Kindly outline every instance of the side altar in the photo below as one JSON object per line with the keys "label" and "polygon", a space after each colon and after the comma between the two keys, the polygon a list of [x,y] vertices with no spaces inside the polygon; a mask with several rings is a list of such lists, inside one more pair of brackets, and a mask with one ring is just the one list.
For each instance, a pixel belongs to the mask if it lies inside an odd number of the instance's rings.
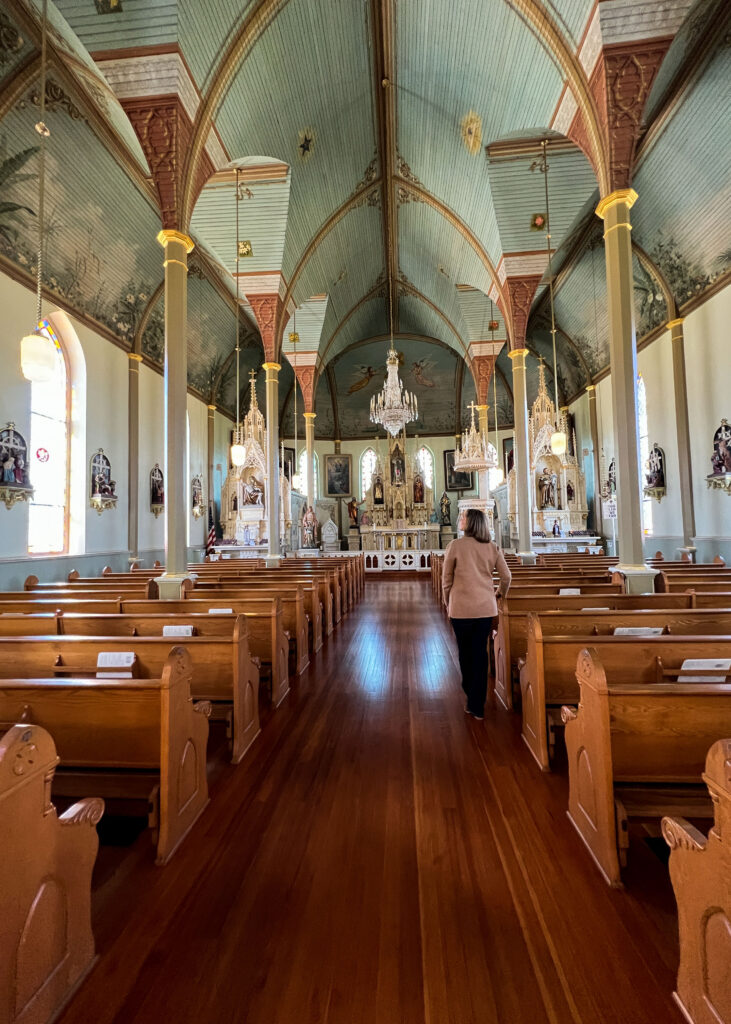
{"label": "side altar", "polygon": [[[370,484],[364,498],[359,531],[362,550],[366,552],[426,552],[440,549],[440,529],[434,510],[433,489],[426,484],[422,467],[416,455],[411,460],[406,457],[405,438],[402,434],[389,439],[388,457],[385,466],[380,454],[377,458]],[[375,559],[379,566],[411,568],[415,560],[399,558]]]}
{"label": "side altar", "polygon": [[[267,511],[269,483],[266,465],[267,433],[265,419],[258,406],[252,370],[250,406],[241,426],[235,429],[234,443],[243,447],[243,457],[240,466],[231,466],[223,486],[221,496],[221,526],[223,534],[223,545],[234,543],[264,551],[268,542]],[[291,487],[281,466],[278,483],[280,498],[280,537],[284,537],[292,525],[291,502]]]}
{"label": "side altar", "polygon": [[[539,390],[529,416],[529,454],[531,478],[532,546],[538,550],[568,551],[585,547],[595,548],[598,538],[587,530],[588,511],[585,476],[578,463],[575,434],[571,434],[566,453],[559,455],[554,453],[550,446],[551,437],[556,429],[556,409],[547,392],[544,365],[541,361],[539,369]],[[511,541],[517,545],[518,538],[517,479],[515,467],[508,473],[508,513]],[[558,429],[569,439],[568,421],[565,412],[561,412],[558,421]]]}

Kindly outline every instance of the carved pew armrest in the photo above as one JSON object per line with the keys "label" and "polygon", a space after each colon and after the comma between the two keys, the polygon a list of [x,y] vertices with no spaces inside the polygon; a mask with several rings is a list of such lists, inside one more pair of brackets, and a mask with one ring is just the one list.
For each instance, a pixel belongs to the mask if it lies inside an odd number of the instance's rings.
{"label": "carved pew armrest", "polygon": [[575,720],[577,717],[577,709],[573,707],[565,705],[561,707],[561,720],[564,725],[571,721]]}
{"label": "carved pew armrest", "polygon": [[193,702],[193,709],[195,713],[201,714],[208,718],[212,717],[211,716],[213,706],[211,701],[207,700],[202,700]]}
{"label": "carved pew armrest", "polygon": [[695,852],[701,852],[707,847],[707,837],[682,817],[662,817],[661,828],[663,837],[671,850],[683,848]]}
{"label": "carved pew armrest", "polygon": [[526,663],[526,658],[524,657],[520,657],[517,662],[517,666],[519,674],[521,670],[522,670]]}
{"label": "carved pew armrest", "polygon": [[254,666],[259,670],[261,669],[261,658],[257,656],[251,656],[251,661]]}
{"label": "carved pew armrest", "polygon": [[81,799],[68,808],[58,819],[61,826],[66,827],[74,827],[80,825],[88,825],[94,829],[104,815],[105,804],[103,799],[95,797]]}

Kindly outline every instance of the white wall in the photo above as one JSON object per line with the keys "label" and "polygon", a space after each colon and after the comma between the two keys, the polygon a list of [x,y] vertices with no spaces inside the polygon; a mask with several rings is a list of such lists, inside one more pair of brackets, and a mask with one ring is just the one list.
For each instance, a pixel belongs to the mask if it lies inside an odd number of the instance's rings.
{"label": "white wall", "polygon": [[[731,421],[731,390],[726,369],[731,305],[730,285],[687,316],[684,323],[686,372],[691,455],[691,466],[698,560],[707,561],[720,552],[731,563],[731,498],[722,491],[707,488],[706,476],[710,473],[714,434],[723,417]],[[649,442],[657,444],[665,450],[667,493],[660,504],[653,500],[653,531],[645,540],[645,555],[661,550],[666,557],[675,557],[677,548],[682,544],[681,496],[670,332],[666,331],[651,344],[638,353],[638,367],[646,386]],[[604,450],[604,471],[615,454],[612,429],[611,380],[608,376],[597,384],[597,408],[600,446]],[[579,448],[592,448],[588,413],[583,412],[584,396],[570,407],[576,415],[577,441]]]}

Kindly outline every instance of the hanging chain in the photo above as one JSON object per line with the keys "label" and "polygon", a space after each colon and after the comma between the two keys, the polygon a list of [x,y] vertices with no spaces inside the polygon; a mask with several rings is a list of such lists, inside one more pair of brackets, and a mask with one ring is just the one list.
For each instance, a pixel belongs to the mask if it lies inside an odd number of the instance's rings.
{"label": "hanging chain", "polygon": [[40,101],[40,119],[35,125],[35,130],[40,137],[39,150],[39,202],[38,225],[38,245],[36,275],[36,318],[35,329],[37,330],[41,320],[42,302],[42,266],[44,242],[45,180],[45,144],[50,132],[45,122],[46,101],[47,49],[47,0],[43,0],[41,35]]}
{"label": "hanging chain", "polygon": [[542,143],[543,153],[543,167],[546,209],[547,253],[548,259],[549,289],[551,316],[551,328],[553,359],[554,385],[555,413],[556,430],[559,426],[558,415],[559,404],[557,372],[555,310],[554,309],[554,296],[552,266],[550,217],[548,183],[548,172],[549,166],[547,158],[547,140],[543,139]]}
{"label": "hanging chain", "polygon": [[238,296],[239,290],[239,204],[240,200],[239,191],[239,170],[237,166],[235,182],[235,199],[236,203],[235,212],[236,244],[235,269],[236,269],[235,284],[236,350],[236,443],[240,445],[240,329],[239,300]]}
{"label": "hanging chain", "polygon": [[[496,379],[497,371],[497,357],[495,353],[494,331],[494,327],[491,325],[492,352],[493,358],[493,391],[494,413],[495,444],[496,460],[498,456],[498,422],[497,399]],[[494,305],[491,298],[491,324],[494,324]]]}

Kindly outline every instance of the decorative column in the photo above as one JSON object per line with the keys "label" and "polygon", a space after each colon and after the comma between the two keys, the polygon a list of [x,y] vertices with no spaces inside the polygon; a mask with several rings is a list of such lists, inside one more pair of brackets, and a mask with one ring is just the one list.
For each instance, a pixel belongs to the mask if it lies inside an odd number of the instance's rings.
{"label": "decorative column", "polygon": [[[214,509],[214,520],[215,518],[215,498],[214,475],[215,445],[215,418],[216,404],[209,404],[207,407],[207,454],[208,476],[208,506]],[[206,537],[208,532],[208,521],[206,518]]]}
{"label": "decorative column", "polygon": [[[481,404],[476,406],[478,414],[478,424],[480,433],[483,438],[487,439],[488,435],[488,417],[489,405],[485,404]],[[478,490],[480,498],[487,501],[491,498],[489,487],[488,470],[484,470],[478,474]]]}
{"label": "decorative column", "polygon": [[[306,483],[307,507],[314,506],[316,498],[314,484],[314,443],[315,423],[316,413],[312,412],[304,412],[305,421],[306,441]],[[298,457],[297,452],[295,457]]]}
{"label": "decorative column", "polygon": [[194,247],[193,241],[186,235],[176,230],[163,229],[157,237],[165,252],[164,266],[165,348],[164,375],[165,410],[165,484],[166,490],[165,513],[165,573],[158,581],[161,599],[180,599],[181,585],[190,575],[187,570],[187,542],[186,533],[188,504],[186,489],[187,342],[186,335],[187,301],[187,257]]}
{"label": "decorative column", "polygon": [[139,527],[139,369],[142,357],[139,353],[130,352],[129,357],[128,388],[128,544],[130,564],[138,560]]}
{"label": "decorative column", "polygon": [[687,551],[694,561],[696,549],[693,545],[696,529],[695,524],[692,467],[691,459],[687,391],[684,351],[684,318],[676,318],[667,324],[671,337],[676,420],[683,538],[683,550]]}
{"label": "decorative column", "polygon": [[630,211],[638,195],[631,187],[617,190],[601,200],[596,210],[598,216],[604,220],[604,231],[607,289],[614,448],[616,455],[617,505],[617,534],[620,563],[617,569],[624,577],[628,592],[641,593],[652,591],[655,572],[644,564],[641,506],[639,438],[636,393],[637,370],[633,294],[633,276]]}
{"label": "decorative column", "polygon": [[531,471],[529,457],[527,393],[526,380],[526,358],[528,354],[528,348],[513,349],[508,354],[512,362],[515,433],[515,453],[516,493],[518,513],[518,553],[524,564],[535,564],[536,554],[531,550],[532,536]]}
{"label": "decorative column", "polygon": [[592,442],[593,458],[594,492],[594,529],[599,535],[603,535],[602,504],[601,491],[602,485],[599,453],[600,453],[597,411],[596,402],[596,385],[587,385],[586,391],[588,396],[591,438]]}
{"label": "decorative column", "polygon": [[280,528],[279,472],[279,440],[278,423],[279,413],[278,390],[278,374],[282,366],[276,362],[266,362],[262,365],[266,373],[266,409],[267,443],[266,461],[267,465],[267,492],[266,496],[268,535],[268,554],[266,558],[266,567],[276,567],[281,561]]}

